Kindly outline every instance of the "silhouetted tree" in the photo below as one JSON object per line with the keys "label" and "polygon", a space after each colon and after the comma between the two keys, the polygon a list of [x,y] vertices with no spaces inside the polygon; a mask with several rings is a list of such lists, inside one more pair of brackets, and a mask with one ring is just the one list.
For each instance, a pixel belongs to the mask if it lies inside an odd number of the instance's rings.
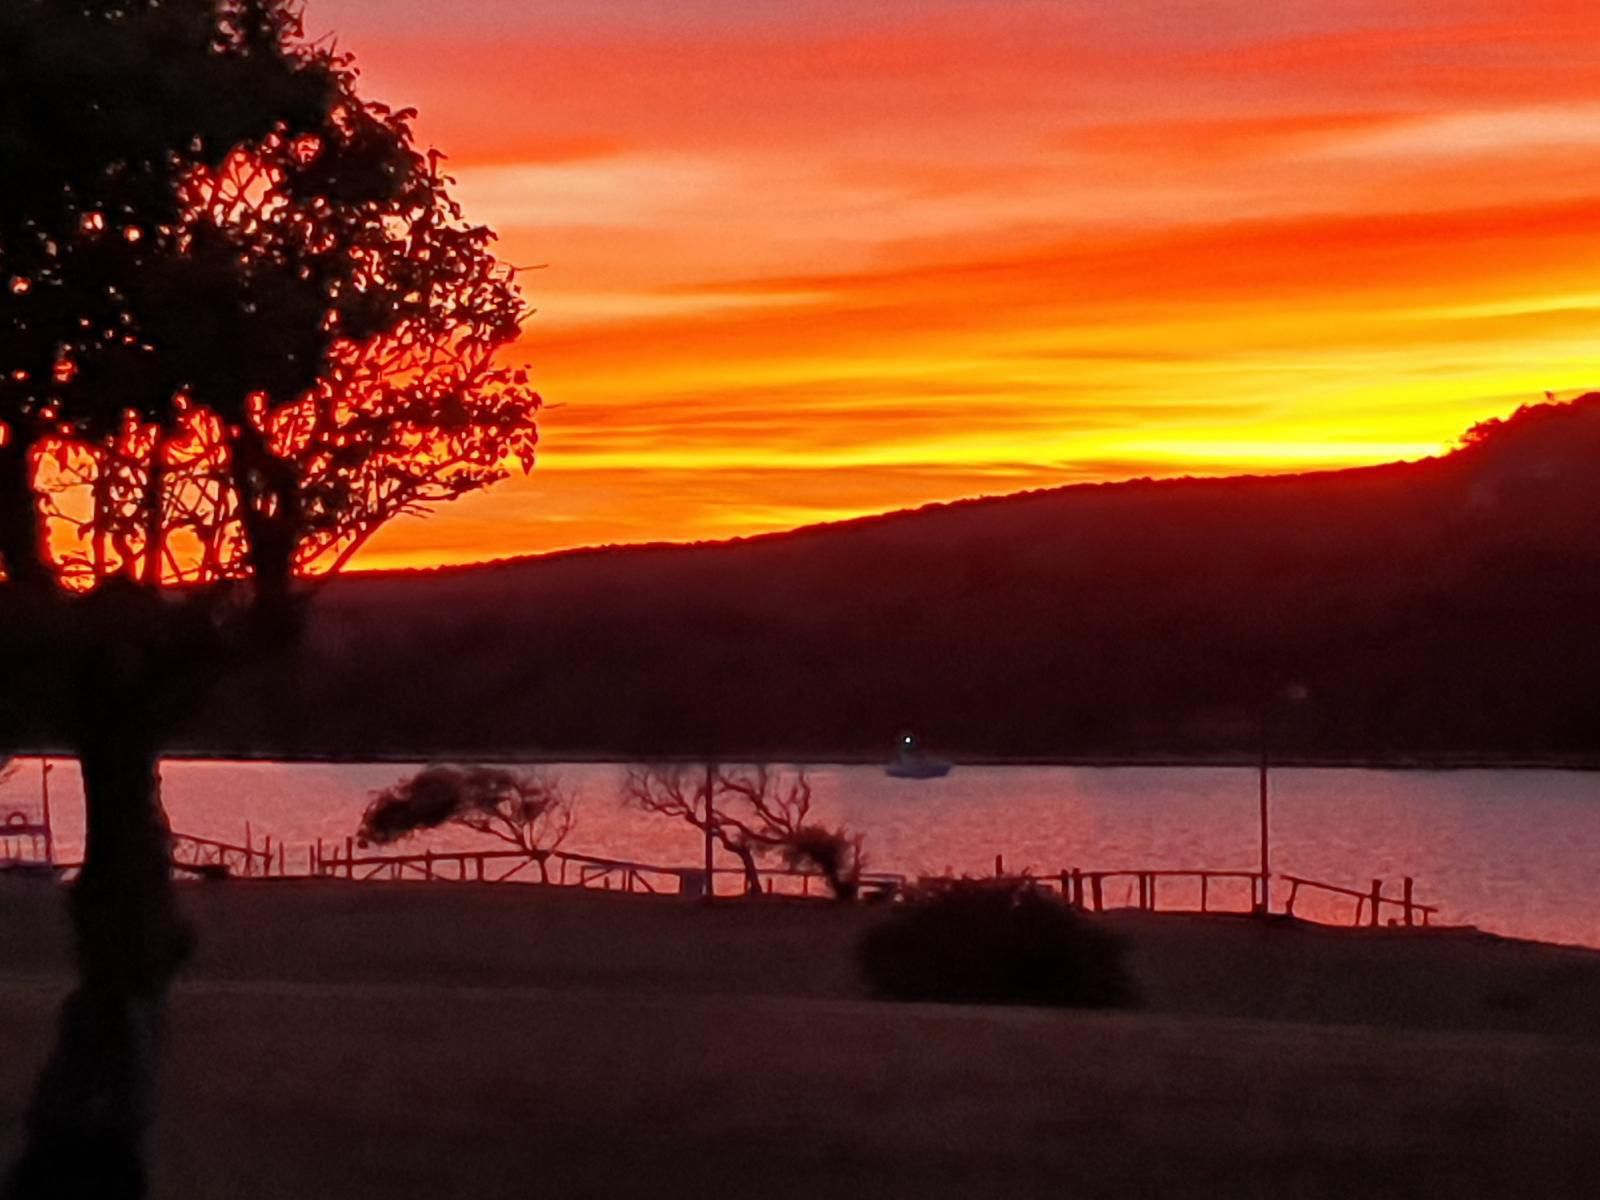
{"label": "silhouetted tree", "polygon": [[562,790],[558,781],[538,771],[515,771],[501,767],[433,765],[374,795],[363,815],[358,834],[363,840],[382,845],[449,824],[497,838],[535,857],[543,882],[549,882],[547,863],[549,853],[559,847],[576,826],[573,802]]}
{"label": "silhouetted tree", "polygon": [[494,352],[516,335],[524,310],[510,274],[487,251],[493,235],[462,222],[437,156],[414,148],[409,113],[362,100],[352,60],[327,45],[306,43],[291,0],[12,0],[0,10],[0,664],[9,689],[0,703],[0,736],[73,748],[81,762],[87,810],[84,866],[70,896],[80,975],[28,1116],[28,1147],[9,1179],[7,1195],[141,1195],[152,1062],[169,983],[190,948],[169,882],[168,828],[158,800],[158,751],[228,664],[281,644],[296,631],[301,578],[338,569],[385,521],[500,480],[511,462],[531,466],[537,400],[523,372],[497,367]]}
{"label": "silhouetted tree", "polygon": [[822,875],[833,895],[838,899],[853,900],[859,895],[861,874],[865,864],[863,849],[864,835],[812,824],[800,826],[777,849],[789,867],[814,870]]}
{"label": "silhouetted tree", "polygon": [[859,869],[861,839],[811,823],[812,787],[803,769],[785,778],[764,765],[737,767],[667,765],[630,768],[623,785],[624,800],[638,809],[684,821],[708,835],[740,860],[748,894],[759,894],[761,886],[757,857],[776,853],[794,866],[809,865],[820,870],[837,897],[854,896]]}

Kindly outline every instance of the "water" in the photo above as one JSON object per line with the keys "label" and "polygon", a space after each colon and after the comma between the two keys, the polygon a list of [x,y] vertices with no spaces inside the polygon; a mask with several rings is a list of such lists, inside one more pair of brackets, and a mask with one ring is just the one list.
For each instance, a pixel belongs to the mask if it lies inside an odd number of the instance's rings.
{"label": "water", "polygon": [[[1366,889],[1374,877],[1386,879],[1386,894],[1398,895],[1401,876],[1415,876],[1418,900],[1441,907],[1440,919],[1519,936],[1600,946],[1600,774],[1556,771],[1390,771],[1282,769],[1272,773],[1273,870]],[[1054,874],[1064,867],[1107,870],[1128,867],[1254,869],[1257,859],[1256,773],[1246,768],[1153,768],[959,767],[945,780],[901,782],[871,767],[811,767],[818,818],[864,832],[871,868],[909,873],[992,873],[995,855],[1003,853],[1007,870]],[[318,837],[341,843],[353,832],[371,792],[405,776],[403,765],[262,764],[174,761],[163,766],[164,797],[176,830],[238,842],[249,820],[256,840],[267,834],[288,845],[291,867]],[[695,830],[622,807],[617,797],[624,767],[592,764],[549,768],[578,796],[578,826],[564,849],[670,865],[694,865],[702,852]],[[50,777],[61,856],[75,855],[82,836],[81,792],[74,764],[61,762]],[[29,761],[0,790],[0,811],[38,796],[38,766]],[[450,830],[413,843],[419,849],[493,848],[492,841]],[[1355,902],[1333,898],[1296,905],[1306,915],[1349,921]],[[1133,896],[1133,881],[1108,881],[1108,902],[1122,904]],[[1175,881],[1163,896],[1175,903],[1195,903],[1193,886]],[[1243,883],[1236,893],[1218,884],[1213,900],[1243,906]]]}

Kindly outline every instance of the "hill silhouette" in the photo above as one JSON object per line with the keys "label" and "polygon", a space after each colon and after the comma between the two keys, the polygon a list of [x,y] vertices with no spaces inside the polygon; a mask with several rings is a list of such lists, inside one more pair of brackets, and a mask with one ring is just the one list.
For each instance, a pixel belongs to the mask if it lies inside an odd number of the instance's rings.
{"label": "hill silhouette", "polygon": [[[677,755],[879,757],[902,728],[959,757],[1189,757],[1253,753],[1264,713],[1275,753],[1326,759],[1600,756],[1600,392],[1566,404],[1539,405],[1469,431],[1458,450],[1434,460],[1314,474],[1086,485],[958,503],[729,543],[601,549],[462,569],[345,577],[324,589],[300,656],[258,671],[190,732],[195,748],[343,755]],[[1309,690],[1304,704],[1281,699],[1290,684]]]}

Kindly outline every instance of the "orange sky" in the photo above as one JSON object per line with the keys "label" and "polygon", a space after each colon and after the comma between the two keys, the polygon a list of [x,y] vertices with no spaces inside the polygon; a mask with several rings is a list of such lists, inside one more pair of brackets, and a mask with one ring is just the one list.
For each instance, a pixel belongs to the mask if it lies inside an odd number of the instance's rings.
{"label": "orange sky", "polygon": [[1576,0],[1282,0],[1008,1],[1002,0],[457,0],[308,0],[308,27],[358,53],[370,96],[421,109],[420,133],[448,153],[469,216],[498,228],[509,261],[549,266],[525,276],[535,315],[520,347],[550,405],[536,474],[383,531],[359,563],[371,567],[469,560],[601,542],[721,537],[964,496],[1098,478],[1339,465],[1436,453],[1470,424],[1540,395],[1600,383],[1600,9]]}

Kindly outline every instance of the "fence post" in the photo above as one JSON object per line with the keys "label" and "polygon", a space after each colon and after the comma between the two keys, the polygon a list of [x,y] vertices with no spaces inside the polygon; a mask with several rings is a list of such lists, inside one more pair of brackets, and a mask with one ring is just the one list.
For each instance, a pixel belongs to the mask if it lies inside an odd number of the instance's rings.
{"label": "fence post", "polygon": [[1103,911],[1102,875],[1098,873],[1092,873],[1090,878],[1094,911],[1099,912]]}
{"label": "fence post", "polygon": [[347,879],[354,880],[354,842],[353,837],[346,837],[346,857]]}
{"label": "fence post", "polygon": [[1200,879],[1200,910],[1202,914],[1208,912],[1208,888],[1209,876],[1202,872]]}
{"label": "fence post", "polygon": [[1373,928],[1379,927],[1381,923],[1379,914],[1381,899],[1381,891],[1382,881],[1374,878],[1371,889],[1371,904],[1370,923]]}
{"label": "fence post", "polygon": [[1404,915],[1403,919],[1405,926],[1410,927],[1414,924],[1413,913],[1413,890],[1414,882],[1412,877],[1406,876],[1403,881]]}
{"label": "fence post", "polygon": [[995,859],[995,876],[998,878],[1003,877],[1004,873],[1003,858],[1003,854],[996,854]]}
{"label": "fence post", "polygon": [[433,868],[433,853],[431,848],[426,848],[424,855],[424,879],[431,881],[434,875]]}

